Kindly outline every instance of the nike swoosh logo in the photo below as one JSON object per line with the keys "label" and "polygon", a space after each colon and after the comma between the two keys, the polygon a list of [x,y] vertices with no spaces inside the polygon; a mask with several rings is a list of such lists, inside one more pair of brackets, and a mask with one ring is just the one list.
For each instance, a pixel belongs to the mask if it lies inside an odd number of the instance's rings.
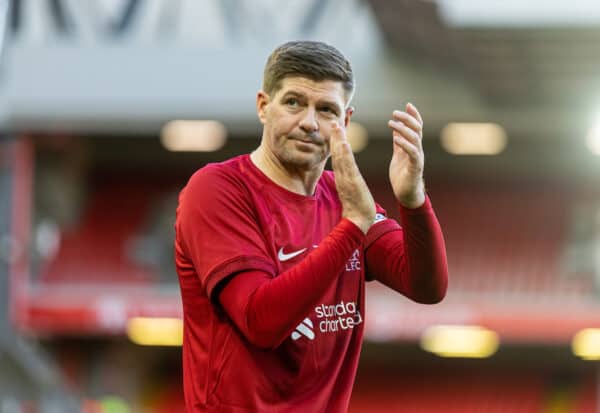
{"label": "nike swoosh logo", "polygon": [[278,252],[278,259],[282,262],[289,260],[301,254],[307,250],[307,248],[304,248],[300,250],[285,254],[283,251],[283,247],[281,247]]}

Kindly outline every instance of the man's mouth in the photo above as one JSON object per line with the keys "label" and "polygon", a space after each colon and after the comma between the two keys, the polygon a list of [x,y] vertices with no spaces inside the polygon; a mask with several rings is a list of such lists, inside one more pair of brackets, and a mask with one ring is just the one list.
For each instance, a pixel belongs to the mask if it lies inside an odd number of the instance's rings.
{"label": "man's mouth", "polygon": [[291,138],[294,140],[300,141],[300,142],[308,144],[318,145],[322,145],[322,143],[324,143],[317,139],[313,139],[305,137],[296,137],[292,136]]}

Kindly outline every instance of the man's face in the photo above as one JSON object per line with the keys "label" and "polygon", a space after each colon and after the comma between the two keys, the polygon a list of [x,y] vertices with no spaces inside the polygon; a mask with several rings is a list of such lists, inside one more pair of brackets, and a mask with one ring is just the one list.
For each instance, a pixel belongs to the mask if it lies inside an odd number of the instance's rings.
{"label": "man's face", "polygon": [[281,87],[275,94],[269,95],[262,91],[257,94],[257,107],[258,115],[264,127],[263,132],[263,143],[268,151],[286,168],[308,170],[322,166],[329,156],[329,139],[331,132],[331,121],[336,121],[343,126],[347,126],[352,113],[352,108],[345,109],[346,103],[344,90],[341,81],[315,81],[302,77],[288,77],[283,79]]}

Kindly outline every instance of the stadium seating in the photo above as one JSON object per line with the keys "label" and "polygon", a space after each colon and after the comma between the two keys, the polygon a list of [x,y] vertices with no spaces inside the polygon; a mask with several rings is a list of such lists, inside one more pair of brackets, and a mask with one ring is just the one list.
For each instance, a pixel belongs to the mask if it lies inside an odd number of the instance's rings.
{"label": "stadium seating", "polygon": [[552,299],[559,296],[563,299],[579,299],[584,296],[595,297],[593,277],[573,274],[565,265],[566,252],[571,222],[571,214],[575,197],[558,186],[517,185],[513,184],[493,187],[475,185],[434,187],[429,190],[445,235],[453,290],[461,292],[493,295],[498,297],[519,295],[530,300]]}
{"label": "stadium seating", "polygon": [[[564,265],[573,197],[558,188],[527,186],[497,186],[493,188],[471,185],[457,187],[440,185],[429,188],[446,240],[453,291],[466,293],[489,294],[499,297],[519,295],[532,300],[542,300],[547,298],[576,299],[593,295],[594,283],[592,277],[571,274]],[[57,256],[42,269],[40,279],[49,282],[67,282],[150,283],[165,278],[163,273],[170,271],[170,245],[172,234],[164,237],[165,229],[148,233],[154,222],[161,221],[171,225],[177,200],[167,185],[153,187],[140,180],[135,183],[118,181],[96,186],[89,197],[87,206],[78,226],[62,234],[62,242]],[[149,236],[160,249],[149,254],[164,254],[168,258],[161,264],[136,254],[136,240]],[[384,204],[392,215],[396,214],[388,188],[382,185],[374,188],[375,198],[384,200]],[[153,208],[168,198],[167,207],[152,215]]]}
{"label": "stadium seating", "polygon": [[85,209],[78,225],[62,234],[60,247],[54,259],[41,269],[40,280],[49,283],[110,283],[151,283],[159,279],[155,269],[136,259],[136,242],[143,231],[153,206],[164,194],[164,188],[155,188],[140,181],[135,183],[120,181],[97,185],[90,195]]}

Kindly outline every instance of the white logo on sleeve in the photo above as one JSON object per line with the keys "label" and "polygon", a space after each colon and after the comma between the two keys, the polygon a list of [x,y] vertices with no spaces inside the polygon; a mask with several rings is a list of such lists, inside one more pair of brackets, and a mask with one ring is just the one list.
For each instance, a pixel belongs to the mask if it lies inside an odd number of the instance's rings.
{"label": "white logo on sleeve", "polygon": [[303,253],[308,249],[304,248],[300,250],[288,253],[284,253],[283,248],[284,247],[281,247],[278,252],[278,259],[282,262],[289,260]]}
{"label": "white logo on sleeve", "polygon": [[304,336],[311,340],[314,340],[315,336],[313,329],[313,322],[308,318],[306,318],[296,327],[295,331],[292,332],[291,337],[293,340],[297,340],[303,336]]}
{"label": "white logo on sleeve", "polygon": [[380,213],[376,213],[374,223],[378,223],[379,222],[387,219],[388,218],[384,215]]}

